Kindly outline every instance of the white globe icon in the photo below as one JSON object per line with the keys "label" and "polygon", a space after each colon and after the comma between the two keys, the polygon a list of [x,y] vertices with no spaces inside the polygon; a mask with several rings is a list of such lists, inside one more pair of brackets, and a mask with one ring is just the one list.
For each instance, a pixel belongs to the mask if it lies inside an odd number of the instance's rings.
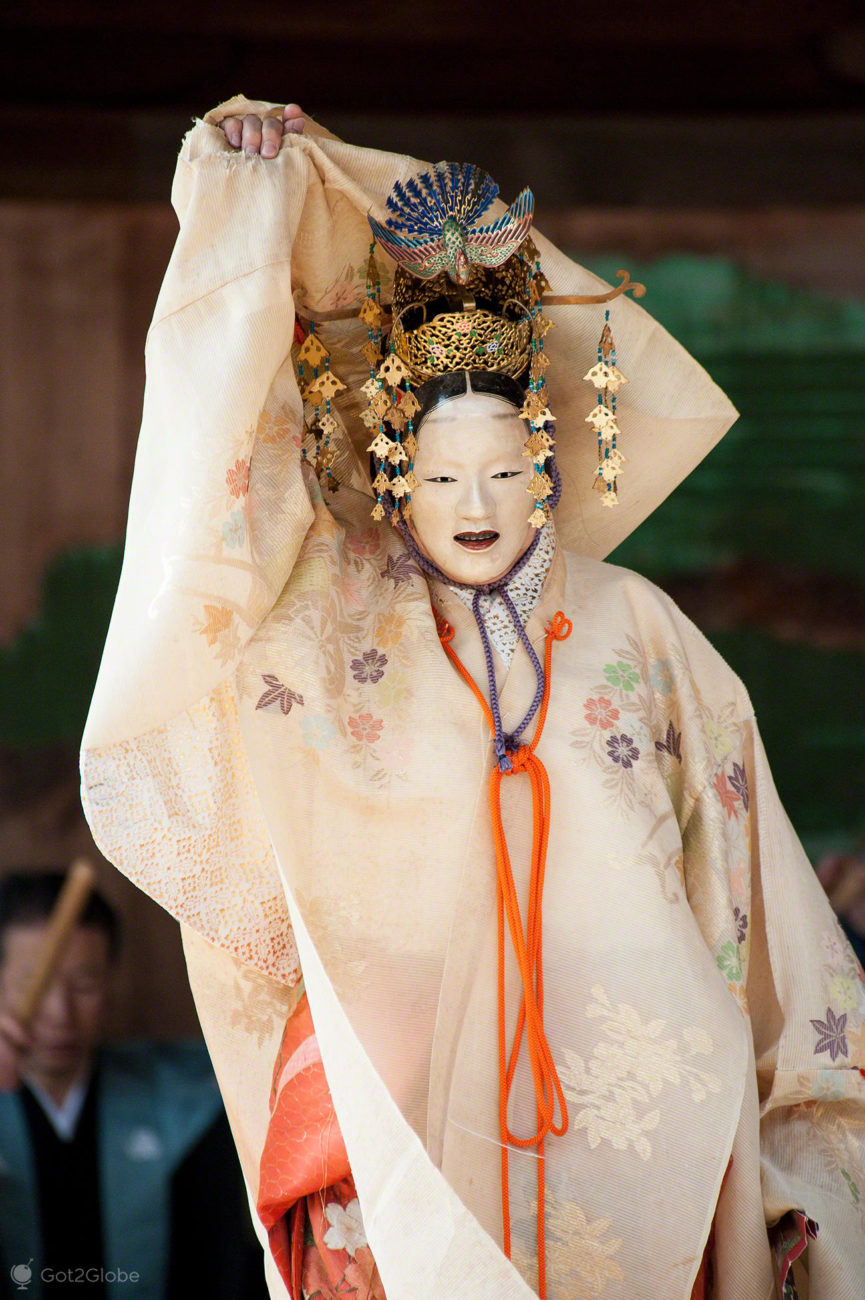
{"label": "white globe icon", "polygon": [[20,1290],[24,1290],[28,1286],[32,1279],[31,1259],[28,1264],[19,1264],[15,1265],[11,1268],[10,1273],[13,1282],[17,1284]]}

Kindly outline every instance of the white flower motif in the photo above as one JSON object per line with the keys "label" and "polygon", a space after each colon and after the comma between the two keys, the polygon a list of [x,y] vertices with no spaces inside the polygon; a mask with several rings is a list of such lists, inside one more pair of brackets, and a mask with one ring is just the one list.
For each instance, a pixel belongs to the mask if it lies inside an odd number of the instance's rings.
{"label": "white flower motif", "polygon": [[647,1135],[660,1124],[660,1110],[647,1108],[666,1086],[686,1086],[694,1103],[705,1100],[709,1092],[718,1093],[722,1085],[717,1076],[694,1065],[694,1057],[711,1055],[715,1047],[709,1034],[697,1026],[683,1029],[684,1049],[676,1039],[663,1037],[667,1022],[657,1018],[643,1022],[635,1008],[625,1004],[613,1005],[602,986],[592,987],[593,1001],[585,1008],[589,1018],[601,1020],[604,1037],[595,1045],[591,1059],[586,1062],[579,1054],[564,1048],[565,1063],[559,1070],[564,1092],[575,1106],[571,1108],[571,1123],[574,1130],[584,1129],[591,1149],[606,1141],[619,1151],[631,1147],[642,1160],[649,1160],[653,1151]]}
{"label": "white flower motif", "polygon": [[345,1250],[353,1259],[359,1250],[368,1244],[364,1231],[359,1201],[356,1197],[344,1207],[337,1202],[330,1202],[325,1209],[325,1215],[331,1225],[324,1236],[325,1243],[331,1250]]}
{"label": "white flower motif", "polygon": [[837,973],[830,981],[830,991],[833,1002],[843,1011],[848,1012],[854,1010],[857,1005],[858,999],[857,983],[851,979]]}
{"label": "white flower motif", "polygon": [[844,1079],[842,1071],[835,1069],[826,1069],[818,1071],[812,1087],[812,1095],[815,1100],[842,1100],[844,1096]]}
{"label": "white flower motif", "polygon": [[733,740],[731,732],[719,722],[712,719],[706,719],[705,728],[708,740],[716,759],[720,762],[727,758],[732,748]]}
{"label": "white flower motif", "polygon": [[324,750],[336,734],[336,728],[326,716],[318,714],[301,719],[301,727],[305,743],[310,747],[317,750]]}
{"label": "white flower motif", "polygon": [[232,512],[222,526],[222,534],[225,545],[232,549],[237,549],[245,544],[246,536],[246,522],[243,510],[237,509]]}
{"label": "white flower motif", "polygon": [[843,947],[837,935],[831,931],[824,931],[821,937],[821,946],[826,957],[829,962],[834,964],[842,961],[844,956]]}
{"label": "white flower motif", "polygon": [[653,749],[653,734],[645,722],[635,714],[623,714],[616,726],[618,730],[628,735],[641,753],[648,752]]}

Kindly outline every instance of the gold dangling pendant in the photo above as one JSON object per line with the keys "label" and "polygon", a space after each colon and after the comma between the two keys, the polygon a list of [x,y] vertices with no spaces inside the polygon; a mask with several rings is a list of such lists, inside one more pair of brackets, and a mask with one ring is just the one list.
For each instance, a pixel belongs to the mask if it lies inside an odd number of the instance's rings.
{"label": "gold dangling pendant", "polygon": [[605,323],[599,340],[597,362],[583,378],[597,389],[597,403],[585,420],[594,427],[597,437],[599,462],[592,486],[603,495],[601,505],[611,508],[618,504],[617,480],[625,460],[618,446],[619,430],[616,407],[618,389],[628,381],[616,365],[616,349],[609,321],[610,313],[608,308],[605,313]]}

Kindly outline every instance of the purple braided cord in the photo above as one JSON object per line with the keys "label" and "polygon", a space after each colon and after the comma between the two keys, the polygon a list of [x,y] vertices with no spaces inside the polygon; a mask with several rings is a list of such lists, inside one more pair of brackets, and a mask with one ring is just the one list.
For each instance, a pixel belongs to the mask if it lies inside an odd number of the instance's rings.
{"label": "purple braided cord", "polygon": [[506,736],[505,740],[509,748],[513,748],[517,743],[520,736],[525,730],[534,717],[542,701],[545,682],[544,669],[533,647],[517,610],[506,588],[502,588],[500,594],[513,622],[519,637],[535,670],[537,683],[537,689],[532,703],[521,723],[510,736]]}
{"label": "purple braided cord", "polygon": [[[513,766],[508,754],[534,717],[542,701],[545,685],[544,669],[533,647],[517,610],[506,587],[528,562],[539,542],[540,534],[538,530],[526,550],[504,576],[491,584],[466,584],[453,581],[421,552],[404,520],[399,518],[398,528],[412,558],[423,572],[439,581],[473,592],[472,610],[481,638],[487,670],[491,709],[494,722],[494,747],[500,771],[511,772]],[[503,731],[490,639],[480,610],[480,595],[500,595],[535,671],[537,684],[535,695],[527,713],[513,733],[506,735]],[[561,476],[553,454],[548,459],[545,467],[553,482],[553,490],[547,502],[551,510],[556,507],[561,497],[562,489]],[[389,492],[383,501],[388,519],[392,519],[394,511],[393,498],[388,502]],[[552,435],[556,431],[551,421],[544,428]]]}
{"label": "purple braided cord", "polygon": [[472,611],[481,636],[488,677],[491,710],[494,724],[494,733],[493,742],[499,768],[502,772],[512,772],[513,764],[507,753],[507,743],[503,732],[491,645],[486,627],[480,611],[481,590],[476,590],[472,602]]}
{"label": "purple braided cord", "polygon": [[[553,509],[557,506],[561,498],[562,490],[562,479],[554,455],[549,458],[545,467],[551,478],[553,485],[553,491],[547,501],[548,506]],[[549,433],[553,433],[553,426],[549,422],[545,427]]]}
{"label": "purple braided cord", "polygon": [[[407,548],[413,559],[426,574],[449,585],[473,592],[472,610],[481,638],[487,671],[491,710],[494,722],[494,746],[499,768],[503,772],[509,772],[513,769],[507,751],[515,746],[517,739],[533,719],[542,701],[545,684],[544,669],[532,645],[515,605],[507,591],[507,585],[526,565],[538,544],[541,535],[538,531],[523,554],[506,574],[495,582],[486,584],[466,584],[453,581],[421,552],[404,521],[400,520],[398,526]],[[500,595],[535,671],[537,684],[535,695],[528,711],[519,726],[509,735],[504,735],[490,639],[480,609],[480,596],[494,593]],[[556,470],[553,477],[558,499],[561,491],[560,479]]]}

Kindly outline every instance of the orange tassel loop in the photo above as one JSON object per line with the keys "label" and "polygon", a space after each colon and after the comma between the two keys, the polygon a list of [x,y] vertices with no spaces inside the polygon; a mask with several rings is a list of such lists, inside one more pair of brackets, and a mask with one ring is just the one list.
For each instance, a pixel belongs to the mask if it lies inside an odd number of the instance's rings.
{"label": "orange tassel loop", "polygon": [[[490,777],[490,805],[496,853],[497,871],[498,975],[498,1018],[503,1235],[504,1253],[511,1258],[508,1147],[538,1148],[538,1279],[540,1300],[546,1296],[544,1215],[545,1199],[545,1139],[548,1134],[563,1135],[569,1126],[567,1106],[543,1026],[542,901],[550,819],[550,789],[547,771],[535,752],[542,735],[548,709],[553,641],[566,639],[572,631],[572,623],[559,610],[547,631],[544,668],[544,690],[533,741],[508,753],[514,768],[505,774],[495,765]],[[503,777],[525,772],[531,783],[533,811],[533,838],[526,929],[523,925],[501,814],[501,785]],[[507,1107],[524,1035],[537,1103],[537,1129],[530,1137],[519,1138],[508,1129]],[[505,974],[505,920],[521,977],[522,997],[509,1056],[506,1041]],[[444,650],[478,699],[492,733],[494,726],[492,712],[484,696],[452,647],[453,631],[443,619],[437,625]]]}

